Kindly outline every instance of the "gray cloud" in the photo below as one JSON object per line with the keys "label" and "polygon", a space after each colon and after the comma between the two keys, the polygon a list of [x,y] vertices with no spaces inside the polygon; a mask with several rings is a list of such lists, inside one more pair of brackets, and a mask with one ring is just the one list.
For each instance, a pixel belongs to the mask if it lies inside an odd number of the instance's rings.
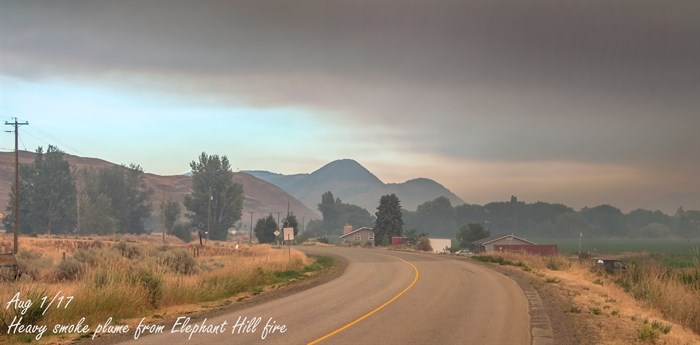
{"label": "gray cloud", "polygon": [[412,150],[477,160],[556,161],[627,164],[653,170],[673,164],[690,180],[700,168],[700,63],[700,3],[687,1],[641,2],[352,2],[114,1],[2,1],[0,15],[1,74],[24,78],[71,77],[81,79],[145,78],[146,84],[186,93],[216,94],[222,101],[243,102],[258,106],[295,106],[312,108],[351,123],[401,128],[387,135]]}

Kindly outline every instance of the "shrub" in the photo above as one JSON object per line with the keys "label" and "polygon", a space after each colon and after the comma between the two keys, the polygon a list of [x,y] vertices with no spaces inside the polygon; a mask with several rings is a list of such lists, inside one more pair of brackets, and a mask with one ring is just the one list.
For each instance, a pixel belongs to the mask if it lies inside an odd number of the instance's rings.
{"label": "shrub", "polygon": [[700,291],[700,265],[696,265],[693,269],[681,270],[678,273],[678,278],[681,283],[694,289]]}
{"label": "shrub", "polygon": [[197,272],[197,262],[189,252],[181,249],[176,249],[159,252],[158,256],[159,261],[170,270],[176,273],[189,275]]}
{"label": "shrub", "polygon": [[560,265],[555,259],[551,258],[550,258],[547,263],[546,267],[551,270],[558,270],[560,269]]}
{"label": "shrub", "polygon": [[473,259],[483,262],[492,263],[496,263],[500,265],[509,265],[518,266],[518,265],[502,257],[498,256],[493,257],[495,256],[481,255],[483,256],[472,256]]}
{"label": "shrub", "polygon": [[651,326],[650,325],[645,323],[638,330],[638,339],[644,341],[650,340],[654,343],[659,337],[659,332]]}
{"label": "shrub", "polygon": [[142,252],[141,248],[135,245],[131,244],[127,244],[126,242],[120,241],[115,247],[120,253],[124,257],[129,259],[133,259],[137,258],[141,256]]}
{"label": "shrub", "polygon": [[292,270],[287,270],[289,271],[283,271],[277,272],[276,271],[274,275],[278,282],[284,282],[300,278],[303,274],[301,272]]}
{"label": "shrub", "polygon": [[668,334],[669,333],[671,329],[671,325],[667,324],[664,324],[658,321],[654,321],[651,326],[652,326],[652,328],[660,331],[664,334]]}
{"label": "shrub", "polygon": [[34,281],[39,280],[41,276],[41,272],[43,268],[52,266],[52,260],[47,257],[42,257],[41,254],[30,251],[20,251],[17,255],[17,261],[22,277],[28,277]]}
{"label": "shrub", "polygon": [[173,226],[171,233],[175,236],[184,242],[187,243],[191,242],[193,239],[192,233],[189,228],[189,227],[184,224],[180,223],[178,223]]}
{"label": "shrub", "polygon": [[93,250],[78,249],[73,255],[73,258],[78,261],[91,267],[95,267],[98,262],[98,254]]}
{"label": "shrub", "polygon": [[80,277],[84,272],[84,265],[80,262],[74,258],[69,258],[60,262],[53,276],[56,281],[71,281],[76,279]]}
{"label": "shrub", "polygon": [[547,283],[552,283],[550,284],[559,283],[559,280],[556,278],[548,278],[544,281]]}
{"label": "shrub", "polygon": [[295,236],[294,240],[294,244],[301,244],[305,242],[309,239],[309,235],[307,233],[303,233],[296,236]]}
{"label": "shrub", "polygon": [[134,282],[140,284],[144,288],[147,295],[149,304],[154,308],[158,307],[163,296],[163,280],[161,276],[146,267],[140,267],[134,272],[132,278]]}
{"label": "shrub", "polygon": [[433,249],[430,243],[430,242],[429,238],[425,237],[421,237],[418,241],[416,245],[416,250],[425,251],[432,251]]}

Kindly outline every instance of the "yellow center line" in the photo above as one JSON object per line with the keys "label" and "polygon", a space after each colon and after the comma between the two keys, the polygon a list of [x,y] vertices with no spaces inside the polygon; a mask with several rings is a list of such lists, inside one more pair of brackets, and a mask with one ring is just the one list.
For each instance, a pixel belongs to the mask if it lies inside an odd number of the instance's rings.
{"label": "yellow center line", "polygon": [[396,300],[413,287],[419,280],[420,274],[416,266],[409,262],[396,256],[386,255],[395,258],[409,265],[414,269],[415,275],[413,281],[409,285],[396,295],[381,305],[371,311],[349,323],[319,338],[308,343],[307,345],[314,345],[319,343],[329,338],[338,334],[351,327],[372,315],[384,308]]}

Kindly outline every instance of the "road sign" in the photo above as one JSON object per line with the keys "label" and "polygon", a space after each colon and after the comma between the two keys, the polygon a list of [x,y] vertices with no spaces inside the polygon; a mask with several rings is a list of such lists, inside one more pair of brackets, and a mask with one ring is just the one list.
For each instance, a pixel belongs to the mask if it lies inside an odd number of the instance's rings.
{"label": "road sign", "polygon": [[286,241],[290,241],[294,240],[294,229],[290,227],[288,227],[283,229],[284,233],[284,240]]}
{"label": "road sign", "polygon": [[274,233],[274,234],[276,237],[279,236],[280,233],[279,230],[275,230]]}
{"label": "road sign", "polygon": [[0,213],[0,220],[4,218],[4,214]]}

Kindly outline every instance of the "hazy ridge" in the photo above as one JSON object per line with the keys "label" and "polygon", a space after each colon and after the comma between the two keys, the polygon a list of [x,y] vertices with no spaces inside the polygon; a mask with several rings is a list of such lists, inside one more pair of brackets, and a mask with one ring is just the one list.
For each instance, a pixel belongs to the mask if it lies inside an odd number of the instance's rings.
{"label": "hazy ridge", "polygon": [[330,190],[336,198],[340,198],[343,202],[355,204],[366,209],[372,213],[376,210],[379,200],[382,195],[393,193],[397,195],[401,201],[402,207],[409,210],[415,210],[419,204],[444,196],[449,199],[453,205],[462,205],[464,201],[445,187],[433,180],[426,178],[417,178],[401,183],[385,183],[358,162],[350,159],[344,159],[331,162],[311,173],[305,174],[284,175],[266,171],[245,171],[247,173],[276,185],[301,201],[305,203],[307,207],[315,209],[321,199],[321,195]]}

